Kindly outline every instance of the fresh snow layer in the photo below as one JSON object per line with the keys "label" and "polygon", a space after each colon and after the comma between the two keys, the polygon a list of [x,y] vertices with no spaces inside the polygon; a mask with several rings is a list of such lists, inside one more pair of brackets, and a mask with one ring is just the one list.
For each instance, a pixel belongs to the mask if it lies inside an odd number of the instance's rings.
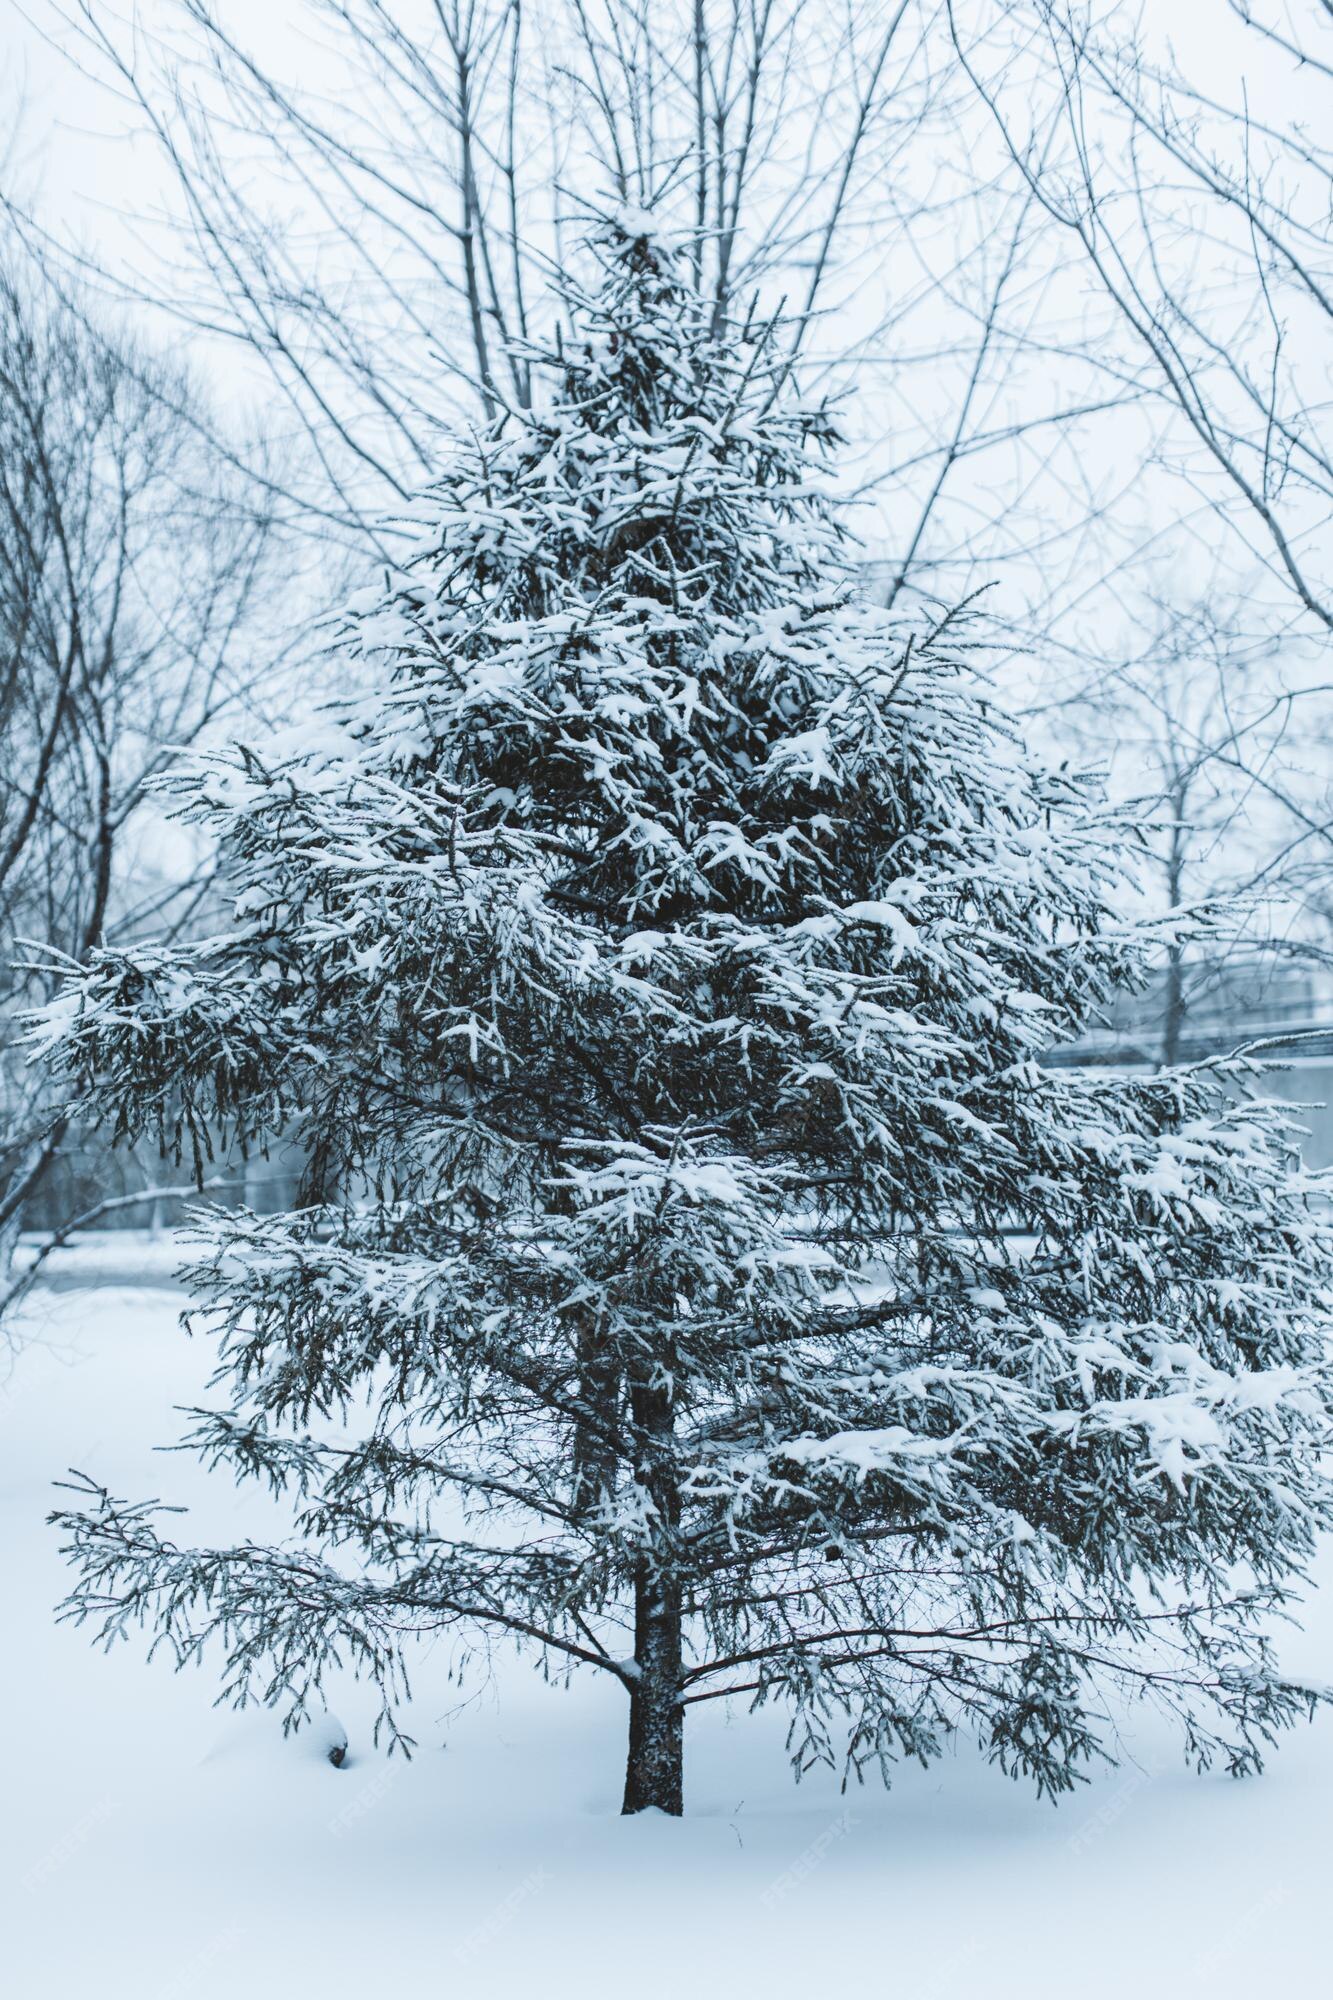
{"label": "fresh snow layer", "polygon": [[[56,1478],[74,1464],[126,1494],[188,1500],[198,1509],[180,1535],[270,1534],[274,1519],[262,1495],[235,1495],[180,1456],[153,1456],[179,1429],[171,1405],[204,1400],[209,1351],[179,1334],[170,1292],[122,1287],[38,1292],[27,1307],[24,1347],[0,1391],[0,1528],[6,1612],[0,1671],[4,1992],[8,2000],[170,2000],[282,2000],[383,1994],[645,2000],[675,1994],[817,2000],[847,1992],[904,2000],[1210,1997],[1323,1991],[1327,1965],[1327,1861],[1333,1818],[1333,1717],[1285,1739],[1264,1778],[1238,1783],[1185,1771],[1175,1741],[1142,1711],[1124,1720],[1125,1763],[1054,1809],[986,1767],[972,1750],[843,1797],[825,1776],[792,1786],[776,1717],[694,1711],[688,1728],[687,1819],[619,1819],[624,1696],[600,1684],[560,1690],[508,1655],[460,1712],[448,1648],[422,1649],[415,1668],[417,1757],[385,1763],[369,1744],[370,1701],[350,1677],[329,1691],[334,1716],[286,1741],[271,1714],[213,1710],[214,1678],[122,1645],[106,1658],[50,1616],[63,1585],[55,1535],[42,1524]],[[1282,1643],[1287,1664],[1316,1682],[1333,1679],[1333,1555],[1324,1599]],[[343,1724],[350,1744],[341,1770],[328,1760]]]}

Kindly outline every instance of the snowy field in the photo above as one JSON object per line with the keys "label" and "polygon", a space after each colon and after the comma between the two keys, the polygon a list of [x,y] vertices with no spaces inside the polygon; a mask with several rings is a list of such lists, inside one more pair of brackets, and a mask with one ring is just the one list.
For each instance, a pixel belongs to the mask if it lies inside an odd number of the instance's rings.
{"label": "snowy field", "polygon": [[[184,1458],[150,1456],[177,1429],[170,1405],[201,1397],[209,1353],[182,1338],[158,1258],[147,1282],[43,1290],[27,1308],[26,1345],[0,1393],[0,1540],[5,1568],[6,1642],[0,1652],[3,1787],[4,1991],[9,2000],[210,1996],[567,1996],[894,1996],[894,2000],[1068,1996],[1293,1996],[1327,1991],[1329,1834],[1333,1832],[1333,1715],[1288,1738],[1259,1781],[1193,1776],[1147,1714],[1125,1720],[1125,1764],[1054,1810],[982,1765],[971,1751],[843,1798],[829,1780],[792,1786],[774,1720],[707,1714],[690,1725],[685,1821],[618,1818],[624,1719],[614,1690],[547,1687],[529,1665],[507,1658],[461,1713],[443,1647],[418,1660],[414,1762],[386,1764],[369,1743],[370,1705],[351,1681],[332,1696],[352,1746],[340,1771],[309,1733],[285,1742],[272,1716],[214,1711],[212,1679],[123,1646],[108,1660],[49,1615],[63,1584],[53,1533],[42,1525],[54,1479],[74,1463],[128,1494],[197,1500],[200,1522],[229,1537],[268,1529],[263,1499],[233,1496]],[[1288,1663],[1313,1678],[1333,1675],[1333,1551],[1324,1596],[1285,1643]]]}

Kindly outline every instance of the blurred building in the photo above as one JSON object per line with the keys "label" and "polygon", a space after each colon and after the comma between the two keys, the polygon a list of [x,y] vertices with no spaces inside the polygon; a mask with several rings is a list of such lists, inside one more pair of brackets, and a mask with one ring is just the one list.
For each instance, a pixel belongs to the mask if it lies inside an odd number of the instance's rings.
{"label": "blurred building", "polygon": [[1310,1133],[1302,1151],[1311,1166],[1333,1166],[1333,975],[1324,969],[1265,957],[1237,955],[1193,961],[1156,973],[1141,993],[1120,995],[1102,1027],[1051,1054],[1048,1061],[1077,1066],[1104,1065],[1142,1069],[1164,1066],[1174,1040],[1176,1061],[1186,1063],[1245,1050],[1276,1067],[1262,1080],[1262,1092],[1301,1107],[1300,1120]]}

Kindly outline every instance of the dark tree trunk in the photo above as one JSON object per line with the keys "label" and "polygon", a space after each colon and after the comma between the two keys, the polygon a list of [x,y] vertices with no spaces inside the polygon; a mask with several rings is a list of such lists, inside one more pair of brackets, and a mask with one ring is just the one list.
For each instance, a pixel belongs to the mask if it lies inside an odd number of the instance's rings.
{"label": "dark tree trunk", "polygon": [[657,1576],[641,1572],[636,1582],[636,1657],[639,1673],[631,1691],[627,1767],[622,1813],[630,1814],[654,1807],[671,1816],[683,1814],[683,1709],[680,1704],[682,1651],[680,1591]]}
{"label": "dark tree trunk", "polygon": [[1185,1014],[1183,955],[1179,946],[1174,945],[1168,948],[1162,1051],[1164,1066],[1173,1067],[1179,1062]]}
{"label": "dark tree trunk", "polygon": [[674,1413],[669,1389],[640,1380],[631,1382],[631,1407],[639,1458],[634,1477],[648,1492],[657,1532],[639,1560],[635,1578],[635,1658],[638,1671],[631,1687],[627,1771],[622,1813],[630,1814],[654,1807],[671,1816],[681,1816],[683,1805],[682,1613],[682,1591],[677,1571],[675,1542],[680,1510],[673,1451]]}
{"label": "dark tree trunk", "polygon": [[620,1379],[618,1356],[590,1321],[579,1327],[577,1346],[579,1378],[578,1400],[585,1415],[576,1425],[573,1444],[572,1502],[576,1516],[584,1516],[614,1495],[618,1462],[616,1436]]}
{"label": "dark tree trunk", "polygon": [[[1165,1066],[1174,1067],[1179,1061],[1186,1012],[1183,951],[1179,944],[1174,943],[1168,948],[1163,1027],[1162,1059]],[[1171,791],[1173,818],[1167,864],[1167,892],[1169,905],[1173,910],[1179,906],[1182,894],[1185,859],[1185,820],[1188,807],[1187,785],[1178,777]]]}

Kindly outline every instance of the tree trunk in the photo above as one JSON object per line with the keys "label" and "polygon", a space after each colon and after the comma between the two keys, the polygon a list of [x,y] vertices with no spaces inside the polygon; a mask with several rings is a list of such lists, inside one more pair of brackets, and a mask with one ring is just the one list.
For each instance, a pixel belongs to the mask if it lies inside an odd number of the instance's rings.
{"label": "tree trunk", "polygon": [[14,1213],[4,1222],[0,1224],[0,1289],[9,1281],[20,1234],[21,1210],[15,1209]]}
{"label": "tree trunk", "polygon": [[620,1370],[618,1357],[593,1320],[585,1320],[578,1329],[577,1343],[579,1405],[585,1415],[575,1426],[572,1457],[572,1506],[577,1517],[582,1518],[615,1495],[618,1455],[615,1438],[620,1390]]}
{"label": "tree trunk", "polygon": [[1168,950],[1166,981],[1162,1055],[1164,1066],[1173,1068],[1179,1061],[1185,1014],[1183,956],[1179,946],[1173,944]]}
{"label": "tree trunk", "polygon": [[627,1766],[622,1814],[632,1814],[653,1807],[674,1817],[683,1813],[683,1710],[680,1704],[682,1647],[680,1591],[643,1566],[636,1581],[636,1659],[639,1672],[631,1691]]}
{"label": "tree trunk", "polygon": [[640,1379],[631,1383],[630,1401],[639,1461],[634,1472],[637,1483],[646,1488],[654,1531],[637,1564],[635,1579],[635,1656],[637,1672],[631,1687],[627,1771],[622,1813],[629,1814],[653,1808],[675,1817],[683,1812],[683,1711],[679,1698],[682,1687],[682,1590],[675,1564],[680,1507],[673,1447],[674,1413],[669,1388]]}
{"label": "tree trunk", "polygon": [[[1162,1060],[1165,1067],[1174,1067],[1179,1061],[1185,1011],[1183,950],[1177,942],[1168,947],[1163,1030]],[[1178,778],[1171,791],[1173,818],[1167,864],[1167,895],[1170,909],[1178,908],[1183,890],[1185,819],[1188,806],[1187,788],[1184,780]]]}

